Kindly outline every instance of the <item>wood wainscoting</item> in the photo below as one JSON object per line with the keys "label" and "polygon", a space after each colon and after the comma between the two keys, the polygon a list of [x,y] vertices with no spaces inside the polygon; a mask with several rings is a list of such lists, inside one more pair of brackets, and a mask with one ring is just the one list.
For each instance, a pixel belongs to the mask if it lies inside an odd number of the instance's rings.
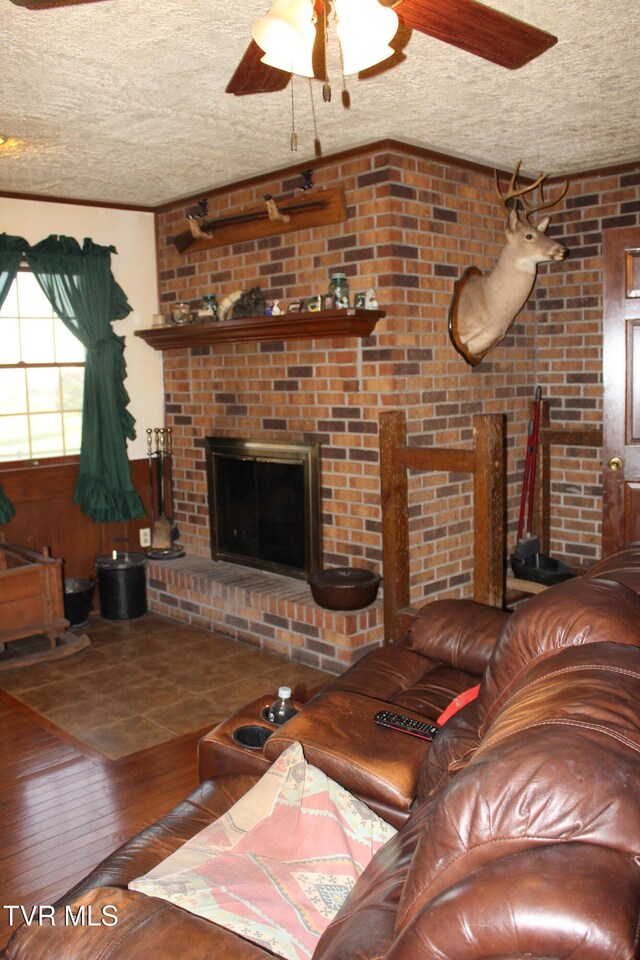
{"label": "wood wainscoting", "polygon": [[23,466],[10,469],[0,469],[0,481],[15,510],[15,516],[1,528],[6,540],[40,552],[44,546],[48,547],[52,556],[63,560],[64,577],[87,577],[95,575],[95,560],[97,556],[111,553],[113,549],[139,551],[139,530],[152,524],[148,463],[146,459],[131,461],[131,474],[133,483],[147,511],[147,516],[121,523],[97,523],[84,514],[72,498],[78,470],[78,457],[49,463],[43,462],[36,466]]}

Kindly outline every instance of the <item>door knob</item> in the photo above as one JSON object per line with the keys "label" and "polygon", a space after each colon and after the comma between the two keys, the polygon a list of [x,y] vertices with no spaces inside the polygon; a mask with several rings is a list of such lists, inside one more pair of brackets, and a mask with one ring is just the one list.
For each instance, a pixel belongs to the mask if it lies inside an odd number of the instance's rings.
{"label": "door knob", "polygon": [[613,472],[620,470],[623,466],[623,460],[617,456],[612,456],[608,461],[607,465]]}

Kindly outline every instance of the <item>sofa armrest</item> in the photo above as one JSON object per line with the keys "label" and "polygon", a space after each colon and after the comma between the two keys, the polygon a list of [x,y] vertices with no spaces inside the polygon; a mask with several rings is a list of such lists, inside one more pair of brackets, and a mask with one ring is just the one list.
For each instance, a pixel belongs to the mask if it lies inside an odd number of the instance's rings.
{"label": "sofa armrest", "polygon": [[499,635],[510,616],[509,612],[470,601],[457,599],[432,601],[421,608],[403,643],[412,649],[430,658],[477,676],[482,676]]}
{"label": "sofa armrest", "polygon": [[[264,755],[273,762],[288,746],[297,741],[302,744],[306,760],[320,769],[370,806],[386,820],[397,826],[403,823],[416,795],[419,772],[430,743],[374,724],[373,717],[378,711],[390,709],[388,702],[351,692],[338,691],[329,693],[304,707],[300,713],[274,732],[264,745]],[[402,713],[423,721],[423,716],[403,708]]]}
{"label": "sofa armrest", "polygon": [[58,909],[53,919],[40,925],[24,925],[16,930],[6,949],[5,960],[89,960],[100,957],[112,960],[138,960],[143,957],[158,960],[211,960],[215,958],[232,960],[277,960],[273,954],[221,927],[172,904],[134,891],[105,887],[90,890],[67,907]]}

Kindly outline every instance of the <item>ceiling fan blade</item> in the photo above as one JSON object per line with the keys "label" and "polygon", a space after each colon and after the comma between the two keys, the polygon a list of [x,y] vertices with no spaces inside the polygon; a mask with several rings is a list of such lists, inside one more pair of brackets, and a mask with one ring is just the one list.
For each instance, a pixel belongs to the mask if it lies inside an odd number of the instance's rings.
{"label": "ceiling fan blade", "polygon": [[557,37],[474,0],[401,0],[394,8],[401,21],[413,29],[460,48],[470,53],[510,69],[517,69],[532,60],[557,43]]}
{"label": "ceiling fan blade", "polygon": [[11,0],[15,5],[32,10],[38,10],[73,5],[97,2],[101,2],[101,0]]}
{"label": "ceiling fan blade", "polygon": [[284,89],[290,81],[290,74],[261,62],[261,58],[264,54],[263,50],[252,40],[226,88],[226,92],[238,95],[245,95],[266,92],[274,92]]}

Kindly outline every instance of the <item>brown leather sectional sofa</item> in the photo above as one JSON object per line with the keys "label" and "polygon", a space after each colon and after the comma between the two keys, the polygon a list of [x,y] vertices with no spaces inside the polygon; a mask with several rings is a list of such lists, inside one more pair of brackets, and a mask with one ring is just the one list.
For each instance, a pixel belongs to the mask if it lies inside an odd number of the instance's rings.
{"label": "brown leather sectional sofa", "polygon": [[[264,765],[293,739],[302,741],[307,758],[376,806],[399,826],[399,831],[374,857],[316,947],[312,960],[461,960],[483,958],[630,958],[638,956],[640,897],[640,542],[599,563],[587,576],[558,585],[527,601],[511,615],[459,600],[427,604],[403,643],[374,652],[325,687],[298,715],[266,741]],[[216,774],[168,815],[115,852],[61,902],[90,905],[97,916],[105,905],[118,907],[117,925],[19,929],[4,954],[12,960],[68,960],[72,958],[222,960],[263,960],[274,955],[221,928],[165,902],[126,890],[128,881],[144,873],[223,812],[254,783],[260,773],[215,773],[229,761],[213,736],[202,745],[201,769]],[[448,721],[429,748],[406,736],[374,726],[371,713],[380,702],[402,712],[434,720],[450,699],[482,677],[479,696]]]}

